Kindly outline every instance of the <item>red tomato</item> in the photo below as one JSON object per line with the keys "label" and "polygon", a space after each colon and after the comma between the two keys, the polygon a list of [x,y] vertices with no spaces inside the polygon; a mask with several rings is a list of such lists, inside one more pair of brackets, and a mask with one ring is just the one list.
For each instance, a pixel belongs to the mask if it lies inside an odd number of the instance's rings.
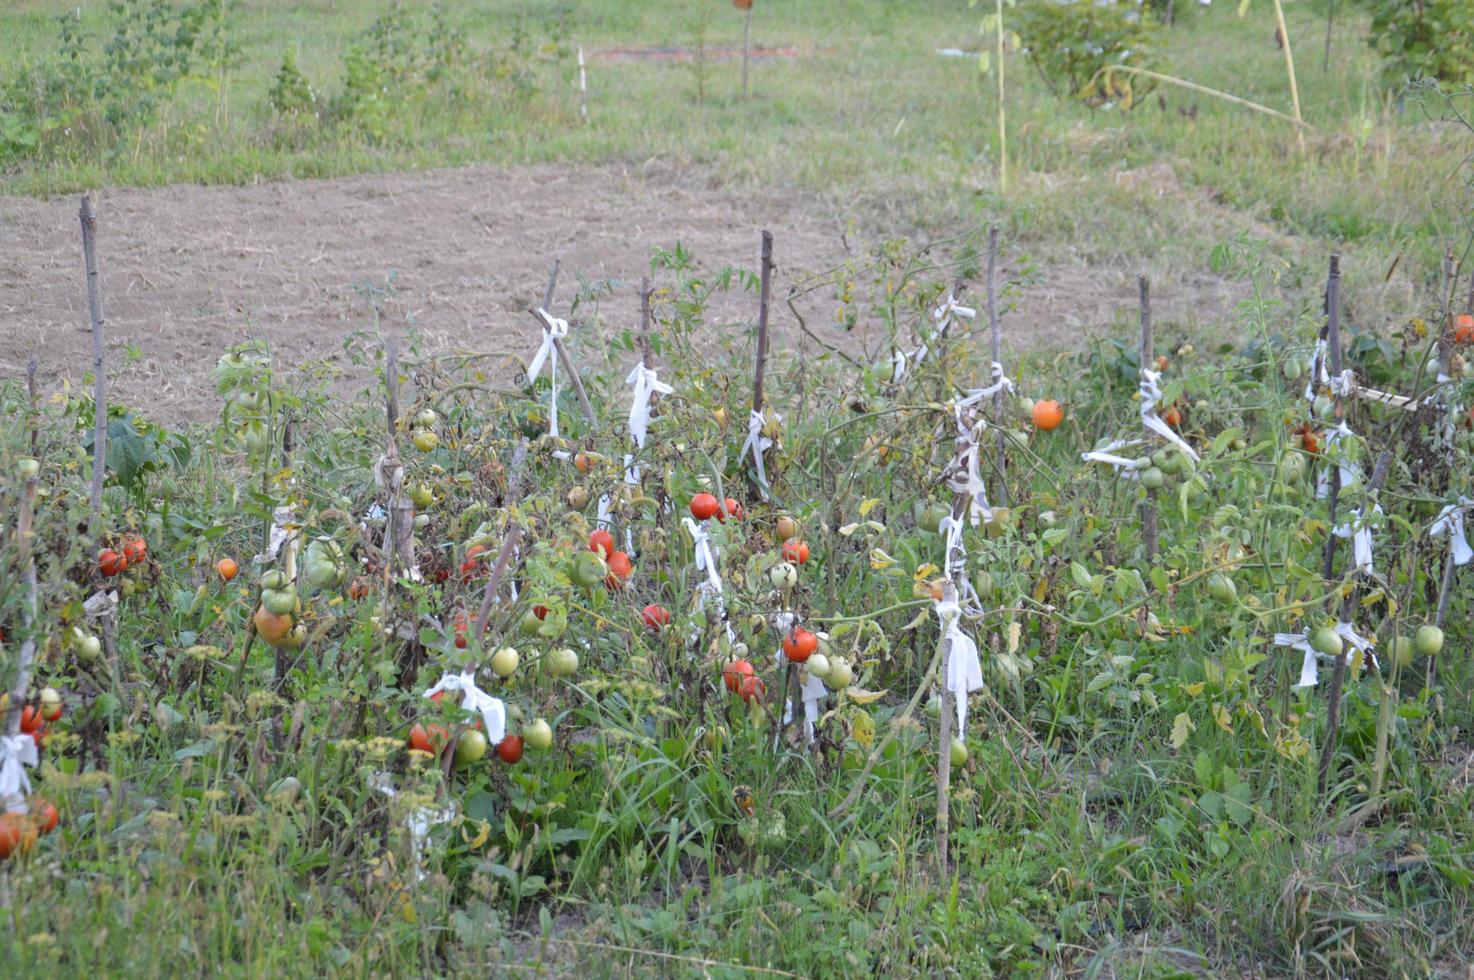
{"label": "red tomato", "polygon": [[653,630],[658,631],[670,623],[671,615],[669,611],[660,605],[652,603],[643,608],[642,619],[645,625]]}
{"label": "red tomato", "polygon": [[540,621],[545,620],[550,610],[546,605],[536,604],[532,608],[533,615]]}
{"label": "red tomato", "polygon": [[627,553],[620,551],[614,551],[608,558],[607,563],[611,573],[606,580],[606,585],[610,588],[620,588],[633,572],[633,565]]}
{"label": "red tomato", "polygon": [[695,495],[691,500],[689,506],[692,515],[698,520],[706,520],[717,515],[721,505],[714,495],[703,492]]}
{"label": "red tomato", "polygon": [[47,800],[33,797],[29,803],[30,815],[38,830],[43,834],[49,834],[57,825],[59,821],[59,814],[57,808]]}
{"label": "red tomato", "polygon": [[140,536],[132,535],[124,538],[123,553],[129,564],[137,564],[143,561],[147,555],[147,547],[145,539]]}
{"label": "red tomato", "polygon": [[744,512],[739,502],[734,498],[726,498],[722,509],[717,515],[719,520],[724,521],[729,516],[738,520],[742,519]]}
{"label": "red tomato", "polygon": [[125,571],[128,566],[128,558],[111,549],[106,549],[99,554],[98,561],[99,568],[104,576],[113,577]]}
{"label": "red tomato", "polygon": [[601,553],[606,560],[611,558],[614,552],[614,540],[612,535],[608,530],[600,529],[591,533],[588,542],[589,550]]}
{"label": "red tomato", "polygon": [[755,676],[746,676],[742,682],[740,695],[744,702],[750,701],[755,697],[761,699],[765,694],[765,684]]}
{"label": "red tomato", "polygon": [[745,679],[753,677],[755,672],[752,664],[744,659],[738,659],[727,664],[723,671],[723,680],[727,689],[733,693],[740,693]]}
{"label": "red tomato", "polygon": [[797,564],[805,564],[809,558],[809,546],[804,542],[794,538],[784,542],[781,548],[781,554],[785,561]]}
{"label": "red tomato", "polygon": [[35,733],[43,727],[40,710],[36,706],[27,704],[23,708],[21,718],[21,732],[28,734]]}
{"label": "red tomato", "polygon": [[496,747],[497,754],[506,764],[515,764],[520,761],[523,756],[524,746],[524,741],[521,735],[507,735]]}
{"label": "red tomato", "polygon": [[808,660],[818,647],[818,638],[816,634],[800,627],[794,627],[784,638],[782,644],[785,655],[791,662],[800,663]]}
{"label": "red tomato", "polygon": [[409,736],[409,748],[416,750],[436,754],[443,750],[449,739],[449,732],[443,725],[435,724],[428,725],[416,724],[411,728]]}
{"label": "red tomato", "polygon": [[481,560],[481,556],[487,551],[483,545],[474,545],[467,550],[463,563],[459,566],[463,582],[468,582],[476,577]]}
{"label": "red tomato", "polygon": [[13,852],[26,853],[35,842],[38,833],[31,821],[24,815],[16,813],[0,813],[0,860],[7,859]]}

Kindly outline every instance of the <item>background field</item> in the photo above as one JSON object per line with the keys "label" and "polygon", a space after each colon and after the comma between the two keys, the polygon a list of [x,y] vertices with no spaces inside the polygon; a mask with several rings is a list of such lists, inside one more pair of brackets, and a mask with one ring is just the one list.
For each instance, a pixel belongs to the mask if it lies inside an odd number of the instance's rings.
{"label": "background field", "polygon": [[[225,75],[184,81],[153,121],[130,128],[61,133],[3,171],[0,219],[17,232],[6,251],[0,305],[13,313],[7,372],[38,352],[51,376],[71,373],[79,327],[71,191],[105,187],[104,264],[118,350],[166,343],[182,357],[158,410],[173,418],[199,417],[186,391],[200,388],[207,350],[172,342],[180,322],[220,340],[262,329],[292,357],[332,356],[351,321],[369,314],[351,299],[367,284],[397,283],[405,315],[446,340],[519,335],[526,325],[520,310],[555,256],[589,278],[636,282],[652,249],[688,241],[707,267],[754,262],[757,226],[773,225],[789,282],[895,237],[944,237],[977,223],[1000,223],[1013,250],[1019,314],[1009,320],[1010,345],[1110,329],[1131,297],[1134,274],[1146,270],[1159,284],[1165,329],[1190,334],[1212,329],[1243,295],[1206,270],[1209,248],[1240,233],[1270,240],[1291,289],[1317,276],[1330,249],[1344,251],[1350,324],[1383,328],[1434,280],[1442,251],[1457,241],[1468,131],[1428,120],[1448,113],[1437,100],[1404,102],[1379,84],[1361,13],[1341,11],[1328,70],[1323,69],[1324,5],[1297,0],[1286,5],[1309,132],[1303,156],[1286,124],[1199,95],[1163,87],[1130,114],[1056,98],[1022,55],[1008,59],[1012,186],[999,194],[993,84],[969,58],[937,57],[937,48],[979,49],[978,14],[951,0],[783,3],[757,12],[753,43],[792,54],[754,63],[751,99],[740,98],[740,67],[732,60],[639,59],[629,52],[740,46],[741,15],[717,2],[476,3],[449,7],[445,19],[481,70],[462,84],[390,86],[369,130],[317,120],[286,123],[267,104],[273,74],[290,51],[324,106],[342,82],[344,54],[388,8],[374,2],[250,3],[233,12],[239,56]],[[1288,88],[1267,7],[1240,20],[1229,7],[1186,4],[1162,42],[1174,73],[1287,112]],[[77,10],[94,50],[111,34],[105,6],[24,1],[1,10],[0,75],[40,76],[57,49],[57,14]],[[590,55],[590,124],[579,124],[575,45]],[[132,191],[131,185],[222,184],[220,192]],[[327,179],[235,194],[229,187],[288,177]],[[426,44],[437,32],[423,16],[396,38]],[[611,298],[605,328],[634,308],[627,289]],[[548,185],[549,166],[577,169],[572,183]],[[620,248],[581,248],[606,232],[618,233]],[[344,179],[415,167],[413,178]],[[453,280],[437,274],[436,260],[458,263]]]}

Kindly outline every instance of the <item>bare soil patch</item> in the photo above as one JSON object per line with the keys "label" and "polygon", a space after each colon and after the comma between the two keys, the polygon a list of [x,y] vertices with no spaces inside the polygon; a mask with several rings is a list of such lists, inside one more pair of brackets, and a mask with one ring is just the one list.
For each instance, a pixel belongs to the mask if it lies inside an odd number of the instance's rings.
{"label": "bare soil patch", "polygon": [[[864,207],[779,186],[756,190],[726,186],[709,170],[647,168],[485,167],[235,186],[191,186],[104,190],[99,199],[99,254],[115,396],[158,420],[177,423],[210,419],[220,410],[210,372],[223,347],[256,336],[270,341],[277,364],[292,367],[320,360],[342,367],[344,392],[355,390],[365,377],[342,356],[345,336],[375,326],[365,287],[394,286],[384,326],[417,327],[431,346],[533,352],[539,335],[525,308],[538,303],[553,259],[563,262],[558,309],[564,310],[578,278],[623,283],[600,306],[600,328],[610,334],[638,324],[638,286],[654,248],[683,244],[707,271],[733,265],[756,270],[760,228],[775,234],[777,356],[802,338],[783,299],[792,281],[864,255],[850,224]],[[0,377],[20,377],[27,359],[36,357],[49,384],[80,384],[91,363],[76,198],[38,200],[0,196]],[[1083,335],[1133,319],[1136,270],[1059,262],[1032,265],[1004,320],[1010,348],[1079,344]],[[1238,298],[1221,279],[1182,276],[1158,284],[1154,305],[1163,324],[1212,322]],[[830,326],[834,297],[811,295],[810,326],[855,353],[856,342]],[[738,330],[754,316],[755,297],[733,294],[715,316]],[[890,211],[874,239],[910,233]]]}

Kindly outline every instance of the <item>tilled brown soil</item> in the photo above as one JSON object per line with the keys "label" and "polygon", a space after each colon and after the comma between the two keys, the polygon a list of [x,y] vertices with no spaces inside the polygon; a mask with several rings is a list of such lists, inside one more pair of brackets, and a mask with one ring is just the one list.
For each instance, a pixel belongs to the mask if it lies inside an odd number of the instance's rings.
{"label": "tilled brown soil", "polygon": [[[158,419],[175,423],[209,419],[220,409],[209,373],[224,346],[257,336],[269,340],[277,363],[291,368],[322,359],[343,370],[342,391],[352,392],[366,376],[342,355],[345,336],[376,327],[369,297],[392,283],[381,328],[416,326],[430,346],[532,352],[540,335],[525,309],[539,300],[554,258],[563,264],[556,310],[564,311],[578,280],[623,282],[600,306],[600,328],[609,333],[638,324],[637,286],[655,247],[686,246],[706,271],[732,265],[756,270],[760,228],[774,232],[778,270],[773,311],[780,351],[801,336],[782,298],[801,277],[863,255],[839,206],[785,187],[754,192],[723,186],[712,174],[698,170],[475,166],[461,169],[231,186],[107,189],[99,195],[99,251],[110,365],[117,398]],[[80,384],[91,361],[76,198],[40,200],[0,196],[0,377],[16,377],[35,356],[49,385]],[[1045,266],[1013,296],[1005,324],[1011,347],[1078,343],[1083,333],[1133,316],[1135,270]],[[1234,300],[1226,283],[1206,278],[1171,284],[1156,305],[1159,318],[1201,323],[1225,311]],[[858,341],[827,326],[836,302],[831,290],[807,298],[810,325],[857,354]],[[735,292],[713,310],[718,322],[739,323],[754,316],[755,296]]]}

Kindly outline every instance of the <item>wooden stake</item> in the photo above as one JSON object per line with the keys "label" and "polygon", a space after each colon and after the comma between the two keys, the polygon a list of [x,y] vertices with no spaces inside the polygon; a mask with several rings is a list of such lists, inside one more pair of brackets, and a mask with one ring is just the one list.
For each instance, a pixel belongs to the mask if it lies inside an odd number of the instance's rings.
{"label": "wooden stake", "polygon": [[[554,344],[556,355],[572,382],[580,407],[581,413],[590,427],[595,424],[596,418],[590,403],[579,373],[562,339],[554,338]],[[540,321],[545,329],[551,329],[550,312],[561,261],[555,260],[541,309],[529,311]]]}
{"label": "wooden stake", "polygon": [[[1141,335],[1140,356],[1140,370],[1149,370],[1153,362],[1154,340],[1154,330],[1151,313],[1149,281],[1145,275],[1138,276]],[[1158,515],[1155,490],[1148,489],[1142,508],[1143,537],[1148,561],[1155,561],[1159,546]],[[1149,428],[1144,431],[1149,441],[1156,437]]]}
{"label": "wooden stake", "polygon": [[[989,246],[987,276],[987,307],[991,338],[991,358],[993,363],[1001,363],[1001,327],[996,301],[996,272],[998,245],[998,231],[996,227],[989,230]],[[994,393],[992,401],[993,419],[996,436],[996,470],[998,474],[998,488],[996,498],[1000,506],[1008,506],[1005,457],[1005,437],[1001,422],[1003,415],[1003,392]],[[992,384],[991,372],[989,378]]]}
{"label": "wooden stake", "polygon": [[94,380],[94,444],[90,504],[89,535],[91,539],[91,555],[95,561],[100,549],[103,485],[106,467],[107,422],[107,386],[105,364],[104,320],[99,293],[99,276],[95,250],[96,220],[92,199],[90,194],[82,196],[80,216],[91,330]]}
{"label": "wooden stake", "polygon": [[1290,39],[1282,9],[1281,0],[1273,0],[1273,6],[1285,61],[1290,90],[1294,118],[1297,123],[1296,134],[1299,151],[1303,154],[1306,148],[1300,102]]}
{"label": "wooden stake", "polygon": [[1323,72],[1328,73],[1332,42],[1332,35],[1335,13],[1335,0],[1329,0],[1326,26],[1326,30],[1323,65]]}
{"label": "wooden stake", "polygon": [[[27,478],[20,503],[16,532],[17,558],[21,566],[26,597],[21,609],[22,640],[18,655],[16,673],[11,693],[9,713],[4,726],[6,734],[13,737],[19,734],[31,666],[37,651],[34,630],[39,614],[38,581],[33,551],[34,533],[33,521],[39,474]],[[30,455],[39,460],[39,400],[36,376],[37,364],[33,358],[27,365],[27,382],[31,408],[27,422],[30,429]]]}
{"label": "wooden stake", "polygon": [[[752,411],[758,413],[763,412],[765,376],[769,337],[769,314],[771,290],[773,235],[765,229],[761,235],[760,301]],[[749,470],[749,482],[755,496],[765,500],[765,493],[758,482],[755,466]]]}
{"label": "wooden stake", "polygon": [[[1324,798],[1328,783],[1328,779],[1338,740],[1340,717],[1340,705],[1347,668],[1347,662],[1355,652],[1348,648],[1341,656],[1335,659],[1328,697],[1328,712],[1327,729],[1319,766],[1318,787],[1319,795]],[[1378,491],[1389,473],[1391,453],[1384,450],[1378,457],[1371,480],[1367,484],[1368,495]],[[1353,587],[1343,600],[1338,611],[1339,620],[1349,622],[1358,603],[1359,587]],[[1337,480],[1333,478],[1332,488],[1336,486]],[[1330,526],[1335,527],[1334,517]]]}
{"label": "wooden stake", "polygon": [[[1327,354],[1330,375],[1334,378],[1340,375],[1341,356],[1339,330],[1339,293],[1341,277],[1338,252],[1330,256],[1325,305],[1327,320],[1326,328]],[[1339,701],[1345,673],[1345,657],[1336,659],[1329,695],[1330,702],[1326,737],[1319,766],[1318,791],[1323,798],[1335,746],[1335,735],[1339,722]],[[1328,498],[1328,528],[1334,528],[1336,524],[1340,487],[1340,467],[1333,464],[1330,471]],[[1334,568],[1335,555],[1339,538],[1333,533],[1328,533],[1323,552],[1322,579],[1330,583]],[[1339,394],[1335,402],[1335,416],[1339,421],[1344,414]]]}
{"label": "wooden stake", "polygon": [[753,12],[751,5],[746,9],[744,23],[742,80],[742,91],[744,100],[749,96],[749,61],[750,39]]}
{"label": "wooden stake", "polygon": [[642,277],[640,296],[641,302],[641,324],[638,342],[642,357],[642,362],[648,368],[653,367],[653,358],[650,345],[649,334],[651,323],[651,303],[652,289],[649,276]]}

